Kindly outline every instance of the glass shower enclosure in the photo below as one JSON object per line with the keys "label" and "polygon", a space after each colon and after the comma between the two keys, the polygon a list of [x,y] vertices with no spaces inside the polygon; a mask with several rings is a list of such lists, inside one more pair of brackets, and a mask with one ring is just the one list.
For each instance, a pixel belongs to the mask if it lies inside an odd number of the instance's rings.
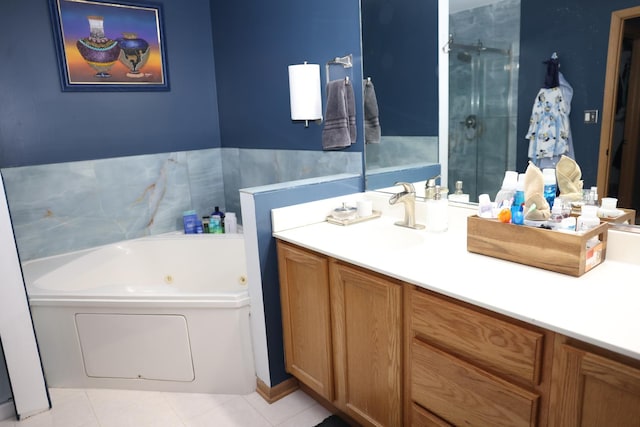
{"label": "glass shower enclosure", "polygon": [[471,42],[454,40],[453,33],[445,47],[449,54],[449,164],[448,183],[449,189],[455,188],[455,181],[463,181],[464,192],[470,194],[470,201],[477,201],[479,194],[488,193],[493,201],[501,185],[504,173],[512,162],[509,143],[510,137],[514,131],[512,123],[511,110],[512,61],[511,46],[498,46],[490,41],[478,40]]}

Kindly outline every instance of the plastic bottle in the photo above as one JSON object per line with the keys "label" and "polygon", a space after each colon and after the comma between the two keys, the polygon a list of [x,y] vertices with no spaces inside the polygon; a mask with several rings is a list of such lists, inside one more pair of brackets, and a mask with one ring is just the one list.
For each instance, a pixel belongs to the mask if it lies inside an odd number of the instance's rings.
{"label": "plastic bottle", "polygon": [[564,218],[562,210],[563,201],[559,198],[557,196],[554,200],[551,210],[551,216],[548,222],[551,228],[555,229],[559,228],[563,218]]}
{"label": "plastic bottle", "polygon": [[195,234],[197,225],[198,218],[195,210],[189,210],[183,212],[183,222],[184,230],[185,234]]}
{"label": "plastic bottle", "polygon": [[525,204],[524,183],[525,175],[526,174],[522,173],[518,175],[518,180],[516,185],[516,189],[514,195],[514,200],[513,205],[517,206],[522,208]]}
{"label": "plastic bottle", "polygon": [[589,205],[583,205],[581,211],[581,215],[577,219],[576,227],[576,231],[586,231],[596,227],[600,224],[600,220],[597,216],[597,206]]}
{"label": "plastic bottle", "polygon": [[212,215],[211,214],[209,227],[210,233],[219,234],[223,233],[221,221],[221,219],[219,215]]}
{"label": "plastic bottle", "polygon": [[598,205],[598,191],[596,186],[591,186],[589,194],[589,198],[587,202],[588,205]]}
{"label": "plastic bottle", "polygon": [[478,216],[482,218],[492,218],[493,214],[493,205],[488,194],[484,193],[479,195],[478,212]]}
{"label": "plastic bottle", "polygon": [[211,216],[217,215],[221,218],[220,219],[221,232],[224,233],[225,214],[221,211],[220,210],[218,206],[215,206],[214,211],[215,212],[212,212]]}
{"label": "plastic bottle", "polygon": [[501,188],[497,194],[495,200],[496,207],[509,207],[512,205],[516,189],[518,177],[518,173],[514,171],[506,171]]}
{"label": "plastic bottle", "polygon": [[[583,232],[594,228],[600,225],[600,220],[597,215],[598,207],[593,205],[584,205],[581,209],[581,215],[577,218],[576,223],[576,232]],[[600,239],[596,236],[587,240],[587,248],[591,248],[598,244]]]}
{"label": "plastic bottle", "polygon": [[227,212],[227,213],[225,217],[225,233],[237,233],[237,218],[235,213],[233,212]]}
{"label": "plastic bottle", "polygon": [[544,196],[550,208],[552,206],[557,194],[556,172],[554,168],[546,168],[542,170],[544,183]]}

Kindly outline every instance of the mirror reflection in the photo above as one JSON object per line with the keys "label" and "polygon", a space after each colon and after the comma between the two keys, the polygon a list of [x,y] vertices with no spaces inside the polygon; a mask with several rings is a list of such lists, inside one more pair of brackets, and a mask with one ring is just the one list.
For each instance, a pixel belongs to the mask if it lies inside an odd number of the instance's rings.
{"label": "mirror reflection", "polygon": [[374,87],[378,105],[381,136],[379,143],[365,143],[366,171],[368,175],[385,168],[405,168],[411,165],[438,163],[438,80],[437,76],[438,56],[438,42],[436,34],[438,5],[436,0],[418,2],[405,0],[390,2],[375,0],[362,0],[361,5],[363,75]]}
{"label": "mirror reflection", "polygon": [[448,54],[449,68],[448,161],[448,187],[453,189],[456,181],[462,181],[464,193],[469,194],[470,200],[477,200],[479,194],[487,193],[494,198],[501,185],[505,170],[515,170],[516,163],[518,71],[520,24],[520,0],[505,0],[496,2],[461,0],[449,0],[449,38],[443,49]]}
{"label": "mirror reflection", "polygon": [[[405,168],[423,164],[441,163],[443,170],[442,176],[452,193],[456,181],[461,180],[472,201],[477,199],[477,195],[486,192],[495,194],[499,188],[504,170],[515,168],[516,125],[520,0],[449,0],[433,0],[426,2],[385,2],[378,0],[363,0],[361,4],[362,29],[363,75],[373,83],[378,101],[381,132],[380,144],[365,144],[365,173],[369,175],[386,168]],[[447,45],[437,39],[438,11],[448,9],[451,13],[444,33],[451,35]],[[449,59],[448,79],[438,78],[438,58]],[[448,94],[448,99],[438,102],[439,97]],[[438,88],[439,83],[447,85],[444,91]],[[440,73],[447,72],[446,66],[440,68]],[[444,114],[448,102],[448,116]],[[444,2],[446,7],[437,5]]]}
{"label": "mirror reflection", "polygon": [[[431,155],[425,161],[437,161],[442,167],[443,182],[453,194],[456,181],[462,181],[464,190],[474,202],[478,194],[487,193],[493,198],[499,189],[506,170],[525,169],[528,141],[525,137],[535,96],[545,81],[545,62],[555,50],[559,53],[563,73],[574,89],[571,124],[576,160],[581,166],[585,189],[597,185],[599,197],[620,195],[627,207],[638,206],[640,186],[626,185],[640,179],[640,168],[635,167],[640,150],[625,150],[633,156],[609,156],[620,151],[620,141],[625,140],[616,113],[624,99],[636,99],[627,95],[607,101],[607,92],[616,92],[624,69],[616,70],[603,62],[609,45],[614,47],[608,39],[612,15],[628,11],[622,27],[626,29],[621,51],[616,49],[608,55],[619,61],[629,58],[637,33],[634,19],[640,18],[639,6],[630,0],[619,0],[614,4],[602,3],[587,11],[595,36],[587,41],[581,38],[585,23],[573,20],[569,29],[557,38],[552,31],[535,32],[542,12],[538,6],[518,0],[434,0],[430,2],[442,16],[439,21],[419,14],[414,3],[362,0],[363,76],[372,78],[378,94],[383,139],[378,146],[365,145],[365,175],[381,167],[402,167],[419,159],[426,148],[419,138],[429,136]],[[420,74],[441,85],[439,95],[428,97],[423,93],[417,98],[437,109],[432,115],[414,114],[418,107],[405,111],[400,110],[401,102],[392,107],[386,105],[387,98],[419,91]],[[417,131],[404,132],[393,126],[392,114],[405,114],[413,120],[430,120],[439,114],[439,128],[432,127],[428,134]],[[436,62],[431,67],[415,66],[420,71],[416,76],[409,72],[414,69],[411,63],[431,54]],[[559,19],[565,19],[582,9],[578,0],[569,0]],[[413,140],[414,146],[403,145],[394,159],[381,152],[400,146],[394,139]],[[593,125],[582,121],[583,110],[599,111],[598,121]],[[396,45],[389,42],[396,39],[393,30],[411,37]],[[395,91],[383,89],[387,78],[403,89]],[[423,33],[411,22],[416,15],[424,20]],[[626,161],[626,176],[633,175],[630,180],[621,178],[622,158]],[[413,16],[403,14],[402,9],[410,9]],[[609,143],[609,133],[619,139]],[[438,32],[438,44],[430,43]],[[410,81],[410,87],[399,85]]]}

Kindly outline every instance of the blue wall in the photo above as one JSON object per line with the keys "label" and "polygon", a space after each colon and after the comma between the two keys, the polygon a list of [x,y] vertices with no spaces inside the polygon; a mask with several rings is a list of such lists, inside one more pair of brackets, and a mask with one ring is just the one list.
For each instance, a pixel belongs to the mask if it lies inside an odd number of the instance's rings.
{"label": "blue wall", "polygon": [[437,0],[367,0],[362,2],[363,64],[365,77],[371,77],[375,87],[379,107],[382,130],[384,136],[438,136],[438,48],[437,43],[438,13]]}
{"label": "blue wall", "polygon": [[520,72],[518,98],[518,145],[517,162],[518,170],[526,170],[528,142],[524,137],[527,132],[533,101],[544,81],[546,66],[543,62],[549,58],[554,51],[558,53],[561,66],[561,71],[574,90],[571,108],[571,124],[576,160],[581,168],[585,189],[596,184],[601,124],[583,124],[583,110],[598,109],[602,114],[603,96],[611,15],[612,11],[639,5],[637,0],[557,0],[546,2],[536,2],[523,0],[521,4]]}
{"label": "blue wall", "polygon": [[3,63],[0,72],[0,167],[9,167],[187,150],[220,147],[220,139],[209,6],[209,0],[163,1],[166,43],[169,66],[169,79],[171,88],[170,92],[90,92],[86,93],[62,92],[47,0],[3,0],[0,4],[0,55]]}
{"label": "blue wall", "polygon": [[272,387],[289,378],[285,368],[279,279],[277,258],[276,241],[272,234],[271,210],[277,208],[360,192],[364,190],[362,180],[359,176],[331,181],[299,184],[287,187],[262,191],[258,188],[254,194],[255,212],[262,286],[262,292],[267,339],[270,379]]}
{"label": "blue wall", "polygon": [[[305,150],[321,150],[322,127],[312,123],[306,129],[302,123],[292,123],[290,117],[288,77],[288,65],[306,62],[320,64],[322,85],[326,82],[325,65],[328,60],[353,53],[354,66],[348,72],[353,81],[356,98],[356,121],[359,125],[357,142],[345,150],[363,152],[362,117],[362,86],[359,17],[359,1],[326,0],[321,2],[305,2],[297,0],[264,1],[252,0],[242,6],[225,0],[210,0],[216,64],[216,77],[220,110],[220,131],[224,147]],[[344,76],[339,74],[342,70],[331,67],[331,79]],[[326,98],[323,89],[323,107]]]}
{"label": "blue wall", "polygon": [[[292,123],[290,117],[288,78],[288,65],[305,62],[320,64],[323,87],[326,80],[325,63],[335,57],[353,54],[354,67],[348,70],[331,67],[331,80],[347,75],[353,80],[356,97],[356,123],[363,124],[359,2],[346,2],[339,0],[329,0],[322,2],[303,2],[292,0],[273,2],[253,1],[243,7],[228,1],[213,0],[211,9],[218,93],[221,135],[224,147],[283,149],[288,150],[321,150],[322,126],[311,123],[307,129],[301,123]],[[275,242],[271,234],[271,209],[277,207],[362,191],[362,178],[354,178],[343,183],[286,189],[256,196],[256,216],[259,239],[263,294],[271,381],[272,387],[288,378],[284,365],[280,303]],[[355,144],[345,150],[363,152],[364,141],[360,126]],[[323,92],[323,106],[326,99]]]}

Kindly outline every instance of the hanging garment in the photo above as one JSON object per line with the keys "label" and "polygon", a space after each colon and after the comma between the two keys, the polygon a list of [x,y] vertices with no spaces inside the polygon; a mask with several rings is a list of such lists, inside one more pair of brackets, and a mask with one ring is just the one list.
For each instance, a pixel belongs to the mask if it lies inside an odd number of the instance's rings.
{"label": "hanging garment", "polygon": [[528,154],[529,159],[537,166],[541,168],[552,167],[552,169],[563,154],[573,159],[574,153],[571,135],[569,117],[571,106],[570,106],[573,90],[562,74],[558,73],[560,86],[549,88],[541,88],[536,97],[532,110],[529,128],[525,138],[530,140]]}

